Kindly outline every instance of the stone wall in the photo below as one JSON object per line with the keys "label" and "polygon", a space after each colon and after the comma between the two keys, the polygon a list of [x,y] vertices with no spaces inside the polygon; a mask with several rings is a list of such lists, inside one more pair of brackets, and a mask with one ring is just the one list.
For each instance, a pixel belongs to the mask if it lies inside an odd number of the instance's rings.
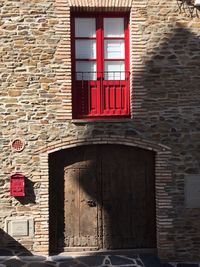
{"label": "stone wall", "polygon": [[[199,64],[200,60],[199,51],[200,47],[199,36],[200,21],[198,17],[198,10],[194,10],[192,16],[187,8],[180,8],[175,0],[170,1],[162,0],[144,0],[80,1],[46,0],[42,1],[34,0],[27,1],[11,0],[6,0],[0,4],[1,9],[0,48],[1,54],[0,71],[1,75],[0,100],[0,146],[1,150],[0,179],[1,193],[0,228],[4,229],[5,219],[12,217],[33,217],[35,221],[35,235],[32,239],[26,237],[14,240],[4,237],[0,244],[5,247],[10,244],[21,245],[34,253],[48,253],[48,154],[55,150],[62,149],[62,144],[68,140],[68,148],[72,139],[77,144],[96,139],[100,141],[111,136],[113,141],[122,138],[130,138],[133,145],[138,139],[150,149],[159,144],[172,150],[164,160],[164,164],[157,162],[163,171],[156,174],[160,179],[157,188],[158,250],[161,258],[171,260],[200,260],[200,221],[199,209],[186,209],[184,202],[184,174],[200,174],[200,137],[199,126],[200,120],[199,93],[200,81]],[[111,11],[130,11],[131,51],[131,120],[123,120],[102,122],[72,121],[71,85],[70,14],[70,10],[92,11],[96,10]],[[9,179],[10,173],[21,172],[25,174],[29,183],[29,195],[22,201],[9,196]],[[24,150],[19,153],[12,150],[10,145],[12,140],[19,137],[23,138],[26,144]]]}

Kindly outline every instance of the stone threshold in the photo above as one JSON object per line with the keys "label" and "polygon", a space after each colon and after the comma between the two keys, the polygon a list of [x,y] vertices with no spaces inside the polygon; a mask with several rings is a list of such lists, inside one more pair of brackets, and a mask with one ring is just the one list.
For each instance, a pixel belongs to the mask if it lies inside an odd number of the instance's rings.
{"label": "stone threshold", "polygon": [[134,121],[130,118],[118,119],[113,118],[111,119],[72,119],[71,122],[75,124],[86,124],[90,123],[92,124],[96,123],[94,124],[101,123],[127,123],[132,122]]}
{"label": "stone threshold", "polygon": [[59,253],[58,256],[71,256],[75,257],[86,256],[90,256],[107,255],[126,255],[143,254],[152,254],[156,255],[157,253],[157,249],[151,249],[145,248],[147,249],[122,249],[108,250],[102,249],[98,250],[80,251],[68,251]]}

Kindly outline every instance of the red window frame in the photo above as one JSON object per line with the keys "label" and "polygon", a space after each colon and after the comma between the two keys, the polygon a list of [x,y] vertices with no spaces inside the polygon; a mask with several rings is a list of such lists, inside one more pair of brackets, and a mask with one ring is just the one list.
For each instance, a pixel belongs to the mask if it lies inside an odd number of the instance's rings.
{"label": "red window frame", "polygon": [[[71,20],[71,33],[72,61],[72,114],[74,119],[102,119],[107,118],[130,117],[130,64],[129,60],[130,56],[129,51],[129,15],[126,13],[86,13],[84,14],[75,12],[77,13],[72,13]],[[96,73],[96,80],[84,81],[79,82],[76,78],[76,61],[96,61],[97,68]],[[75,37],[75,18],[96,18],[96,37]],[[77,59],[75,53],[75,40],[96,40],[96,52],[97,54],[96,59],[91,58],[85,59]],[[124,18],[124,37],[104,37],[103,18]],[[105,81],[104,76],[105,78],[104,63],[106,61],[124,61],[125,73],[125,82],[122,80],[109,80]],[[125,58],[119,58],[108,59],[104,58],[104,40],[124,40]],[[121,91],[126,91],[122,94],[120,91],[120,103],[122,103],[123,108],[117,110],[113,107],[109,109],[109,103],[107,104],[105,99],[109,99],[108,102],[114,97],[106,96],[112,90],[112,92],[116,91],[120,88]],[[107,89],[107,93],[103,88],[110,88],[112,89]],[[91,97],[92,91],[95,96]],[[105,109],[101,107],[107,105]],[[116,100],[112,101],[116,102]]]}

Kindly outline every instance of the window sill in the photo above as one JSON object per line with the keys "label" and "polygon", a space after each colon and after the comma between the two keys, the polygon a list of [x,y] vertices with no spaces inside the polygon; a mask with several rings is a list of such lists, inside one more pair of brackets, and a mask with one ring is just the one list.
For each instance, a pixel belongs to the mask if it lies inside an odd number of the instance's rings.
{"label": "window sill", "polygon": [[90,124],[94,123],[92,124],[96,123],[94,124],[99,123],[123,123],[132,122],[132,119],[130,118],[126,118],[122,119],[72,119],[71,122],[75,124],[85,124],[92,123]]}

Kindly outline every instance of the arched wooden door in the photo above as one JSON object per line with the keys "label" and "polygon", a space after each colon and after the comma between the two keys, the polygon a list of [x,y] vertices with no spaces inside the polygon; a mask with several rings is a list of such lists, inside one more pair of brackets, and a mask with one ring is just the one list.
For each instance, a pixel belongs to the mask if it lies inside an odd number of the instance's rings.
{"label": "arched wooden door", "polygon": [[115,249],[146,248],[156,248],[155,197],[155,186],[154,169],[155,161],[153,152],[133,147],[118,145],[92,145],[78,148],[79,152],[73,155],[72,164],[65,167],[65,192],[64,196],[65,224],[65,250],[78,250]]}

